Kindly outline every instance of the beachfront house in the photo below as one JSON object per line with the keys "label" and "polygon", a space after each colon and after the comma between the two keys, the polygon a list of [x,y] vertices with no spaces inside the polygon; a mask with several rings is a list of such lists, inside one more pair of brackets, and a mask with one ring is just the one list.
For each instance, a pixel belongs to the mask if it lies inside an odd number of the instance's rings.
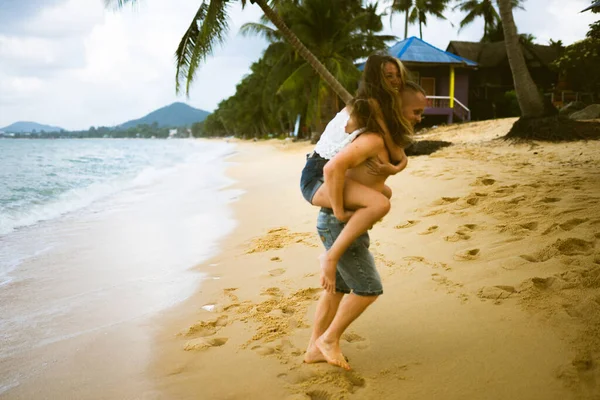
{"label": "beachfront house", "polygon": [[414,36],[397,43],[388,49],[389,54],[400,59],[410,71],[412,80],[420,84],[427,93],[428,107],[425,111],[426,118],[435,121],[451,123],[455,121],[471,121],[471,115],[469,93],[469,76],[471,71],[477,67],[477,63],[467,58],[440,49]]}
{"label": "beachfront house", "polygon": [[[451,41],[445,51],[476,62],[478,68],[469,71],[469,97],[471,101],[473,118],[478,120],[515,115],[519,115],[518,105],[514,92],[514,84],[504,41],[490,43]],[[557,47],[533,44],[521,39],[521,48],[531,75],[538,87],[546,93],[556,106],[562,106],[563,103],[577,99],[579,95],[568,91],[566,87],[562,87],[557,73],[551,69],[550,64],[559,56]]]}

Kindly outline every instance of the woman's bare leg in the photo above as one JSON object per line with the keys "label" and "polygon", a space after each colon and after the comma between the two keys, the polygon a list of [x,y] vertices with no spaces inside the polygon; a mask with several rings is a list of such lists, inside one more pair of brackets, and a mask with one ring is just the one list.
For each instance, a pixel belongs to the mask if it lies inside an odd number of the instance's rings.
{"label": "woman's bare leg", "polygon": [[[321,284],[323,288],[331,293],[335,293],[335,275],[338,261],[354,241],[388,213],[390,209],[389,199],[380,192],[359,183],[351,179],[346,178],[344,188],[344,208],[355,211],[329,250],[319,257],[322,269]],[[323,207],[332,208],[327,191],[326,182],[318,190],[313,198],[313,205]]]}
{"label": "woman's bare leg", "polygon": [[389,199],[391,199],[392,195],[392,191],[390,187],[384,184],[381,193]]}

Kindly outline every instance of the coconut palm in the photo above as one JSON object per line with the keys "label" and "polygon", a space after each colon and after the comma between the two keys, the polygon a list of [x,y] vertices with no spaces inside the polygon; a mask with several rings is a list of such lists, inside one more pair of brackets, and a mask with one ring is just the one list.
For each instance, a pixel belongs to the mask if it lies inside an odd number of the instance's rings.
{"label": "coconut palm", "polygon": [[420,38],[423,38],[422,28],[427,25],[427,16],[432,15],[440,19],[447,19],[443,14],[450,0],[394,0],[390,8],[391,12],[390,17],[396,12],[405,14],[405,23],[404,38],[407,39],[408,29],[408,25],[418,23],[419,27]]}
{"label": "coconut palm", "polygon": [[[339,7],[328,1],[318,0],[305,0],[297,4],[289,3],[280,5],[278,12],[285,23],[311,51],[345,87],[355,86],[360,77],[360,72],[355,65],[356,60],[367,57],[373,51],[385,49],[387,42],[396,37],[376,34],[384,28],[380,16],[376,12],[376,6],[362,7],[360,1],[354,0],[345,7]],[[247,23],[241,29],[242,34],[259,34],[272,43],[265,53],[266,57],[276,59],[271,72],[273,76],[265,84],[265,91],[270,97],[274,91],[285,99],[294,98],[305,98],[304,104],[307,122],[313,122],[319,132],[321,127],[321,112],[325,109],[339,111],[338,96],[333,96],[324,81],[311,67],[308,62],[298,59],[296,49],[287,43],[280,31],[267,24],[268,20],[264,17],[262,23]],[[277,84],[277,88],[268,87]]]}
{"label": "coconut palm", "polygon": [[[202,61],[213,52],[215,45],[223,43],[227,36],[228,22],[227,8],[232,0],[203,0],[188,29],[183,36],[176,51],[176,92],[180,93],[182,82],[185,82],[185,92],[189,95],[190,86],[193,82],[196,70]],[[264,0],[249,0],[258,5],[270,22],[277,27],[281,34],[325,81],[347,104],[352,98],[350,94],[300,41],[297,37],[286,25],[274,9]],[[127,4],[134,4],[141,0],[105,0],[105,4],[121,7]],[[240,0],[243,8],[247,4],[247,0]]]}
{"label": "coconut palm", "polygon": [[[497,33],[501,19],[499,14],[494,6],[495,0],[465,0],[454,7],[454,11],[457,7],[461,11],[466,12],[467,14],[460,23],[459,31],[473,22],[480,17],[483,17],[484,23],[484,34],[482,40],[489,41],[489,37],[497,37]],[[514,7],[523,9],[520,0],[510,0],[510,4]]]}
{"label": "coconut palm", "polygon": [[521,111],[522,118],[531,118],[542,117],[544,114],[544,106],[543,99],[530,75],[523,55],[521,49],[520,40],[514,20],[512,11],[513,7],[513,0],[498,0],[502,24],[504,29],[504,34],[508,60],[510,65],[517,97]]}

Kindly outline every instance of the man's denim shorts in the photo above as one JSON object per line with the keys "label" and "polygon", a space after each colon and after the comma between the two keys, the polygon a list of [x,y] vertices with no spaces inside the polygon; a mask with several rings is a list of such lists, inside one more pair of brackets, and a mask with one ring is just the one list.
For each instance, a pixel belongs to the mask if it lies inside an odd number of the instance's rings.
{"label": "man's denim shorts", "polygon": [[[347,294],[351,292],[357,295],[366,296],[376,296],[384,293],[380,276],[376,268],[374,259],[369,250],[370,242],[368,232],[366,232],[356,239],[346,251],[338,262],[336,276],[336,291]],[[339,235],[345,224],[339,221],[333,214],[332,210],[328,209],[322,208],[318,215],[317,226],[317,230],[321,240],[327,250],[331,247],[334,241]]]}
{"label": "man's denim shorts", "polygon": [[317,191],[324,183],[323,169],[328,160],[321,157],[316,153],[307,155],[307,160],[301,176],[300,186],[303,197],[310,203],[312,204],[312,199]]}

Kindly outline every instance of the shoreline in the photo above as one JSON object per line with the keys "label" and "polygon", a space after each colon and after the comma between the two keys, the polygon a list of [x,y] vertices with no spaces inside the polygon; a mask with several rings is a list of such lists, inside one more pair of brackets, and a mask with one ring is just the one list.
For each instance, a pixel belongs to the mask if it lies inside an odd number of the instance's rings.
{"label": "shoreline", "polygon": [[384,399],[479,398],[486,392],[486,399],[524,398],[531,399],[594,399],[598,391],[592,383],[599,375],[596,365],[600,339],[597,331],[600,291],[594,280],[600,268],[599,233],[600,224],[598,142],[513,145],[492,140],[509,130],[511,119],[440,128],[420,136],[425,139],[451,140],[455,144],[429,156],[411,158],[407,170],[388,181],[393,191],[392,212],[371,230],[371,247],[384,282],[384,295],[351,326],[341,345],[354,370],[348,373],[325,364],[305,365],[301,363],[318,292],[317,256],[322,250],[314,228],[317,211],[304,202],[297,186],[305,154],[314,147],[308,143],[237,141],[237,154],[228,160],[227,175],[237,182],[230,188],[245,190],[241,198],[232,205],[238,228],[219,243],[220,253],[195,269],[218,279],[204,279],[199,290],[188,299],[156,317],[153,358],[148,370],[158,398],[175,399],[314,399],[321,398]]}

